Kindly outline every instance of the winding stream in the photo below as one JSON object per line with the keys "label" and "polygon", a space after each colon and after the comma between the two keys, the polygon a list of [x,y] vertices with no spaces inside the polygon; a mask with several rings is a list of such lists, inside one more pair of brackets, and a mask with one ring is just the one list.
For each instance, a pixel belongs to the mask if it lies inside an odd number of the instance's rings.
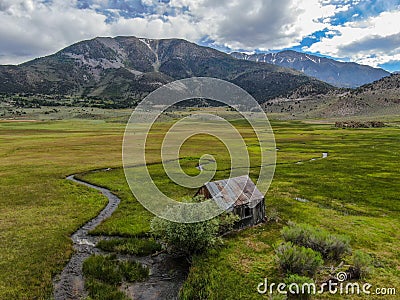
{"label": "winding stream", "polygon": [[[108,198],[108,203],[104,209],[94,218],[85,224],[70,236],[73,242],[74,253],[61,273],[54,278],[53,283],[55,300],[77,300],[85,298],[87,295],[84,288],[84,280],[82,272],[83,261],[93,254],[107,254],[94,246],[101,240],[113,238],[111,237],[89,235],[89,233],[105,220],[110,217],[117,208],[121,200],[109,190],[80,180],[75,178],[75,175],[71,175],[66,179],[99,191]],[[123,284],[121,288],[130,298],[139,300],[176,299],[180,288],[185,280],[188,272],[189,266],[185,259],[163,253],[155,256],[150,255],[145,257],[121,256],[122,259],[135,259],[148,267],[150,275],[148,280],[144,282]],[[328,153],[322,153],[322,159],[328,158]],[[196,166],[201,170],[206,164]],[[318,160],[315,158],[308,161]],[[303,163],[303,160],[296,163]]]}
{"label": "winding stream", "polygon": [[112,215],[120,203],[120,199],[108,190],[82,181],[75,178],[73,174],[66,179],[100,191],[103,195],[107,197],[109,201],[107,205],[96,217],[85,224],[74,233],[72,234],[71,238],[73,242],[73,247],[75,251],[68,263],[63,270],[60,275],[55,278],[53,282],[54,290],[54,296],[55,300],[75,299],[81,299],[85,297],[84,282],[82,270],[83,261],[91,255],[100,252],[95,246],[96,244],[102,237],[89,235],[89,231],[93,230],[103,221]]}
{"label": "winding stream", "polygon": [[[73,242],[74,253],[61,273],[55,277],[53,281],[54,295],[55,300],[64,300],[68,299],[73,300],[84,299],[87,295],[84,288],[84,280],[82,272],[83,261],[93,254],[107,254],[94,246],[101,240],[113,238],[111,237],[89,235],[89,232],[97,227],[98,225],[111,216],[118,206],[121,200],[109,190],[80,180],[71,175],[66,179],[97,190],[107,197],[109,202],[103,210],[94,218],[85,224],[70,236]],[[147,281],[138,283],[124,283],[121,288],[130,298],[139,300],[166,299],[176,299],[180,288],[186,278],[189,267],[186,260],[164,253],[155,256],[151,255],[143,257],[138,257],[127,255],[120,257],[123,259],[134,259],[145,265],[149,268],[149,278]]]}

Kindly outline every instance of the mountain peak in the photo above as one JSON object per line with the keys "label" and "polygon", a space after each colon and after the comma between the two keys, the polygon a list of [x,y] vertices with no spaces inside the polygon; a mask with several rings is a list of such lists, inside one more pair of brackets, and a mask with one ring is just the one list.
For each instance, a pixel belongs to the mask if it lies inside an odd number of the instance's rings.
{"label": "mountain peak", "polygon": [[231,54],[236,58],[258,62],[269,63],[284,67],[298,70],[309,76],[316,78],[338,87],[354,88],[380,79],[386,76],[390,75],[390,73],[382,69],[357,64],[350,62],[340,62],[324,57],[298,52],[291,50],[285,50],[280,52],[261,54],[257,54],[249,55],[236,52]]}

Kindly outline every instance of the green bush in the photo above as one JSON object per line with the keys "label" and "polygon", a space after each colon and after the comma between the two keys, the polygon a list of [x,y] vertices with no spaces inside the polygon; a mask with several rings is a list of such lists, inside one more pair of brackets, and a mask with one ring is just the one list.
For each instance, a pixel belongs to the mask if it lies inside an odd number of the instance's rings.
{"label": "green bush", "polygon": [[233,230],[236,222],[240,221],[240,217],[239,216],[232,213],[223,213],[217,218],[219,223],[219,231],[218,229],[219,234],[224,234]]}
{"label": "green bush", "polygon": [[371,272],[372,268],[372,265],[373,261],[370,255],[359,250],[354,252],[352,260],[353,260],[353,276],[357,279],[363,279],[369,276]]}
{"label": "green bush", "polygon": [[277,259],[279,266],[285,273],[302,275],[313,276],[323,264],[323,260],[320,253],[313,251],[312,249],[294,245],[292,242],[287,242],[278,246],[275,251]]}
{"label": "green bush", "polygon": [[145,256],[156,252],[161,250],[161,245],[153,239],[128,238],[130,239],[120,239],[102,240],[95,246],[107,252],[116,252],[120,253],[141,256]]}
{"label": "green bush", "polygon": [[[308,277],[302,276],[296,274],[292,274],[287,277],[286,277],[284,281],[288,288],[288,292],[289,298],[302,299],[310,299],[311,295],[316,293],[317,289],[314,280]],[[290,288],[291,285],[294,285],[294,287]]]}
{"label": "green bush", "polygon": [[181,253],[189,257],[195,254],[201,253],[213,246],[218,242],[219,223],[214,219],[207,221],[195,223],[178,223],[158,218],[154,218],[151,223],[151,227],[152,233],[159,237],[167,246],[170,251]]}
{"label": "green bush", "polygon": [[350,238],[346,236],[338,235],[330,235],[321,240],[317,240],[316,249],[322,253],[323,257],[337,261],[341,259],[345,255],[351,253]]}
{"label": "green bush", "polygon": [[297,245],[306,247],[314,250],[320,252],[325,259],[339,260],[346,254],[351,253],[350,240],[347,236],[339,235],[335,235],[331,234],[325,230],[317,229],[309,225],[301,224],[289,223],[289,226],[284,227],[281,232],[283,237],[285,241],[293,243]]}
{"label": "green bush", "polygon": [[[222,215],[206,221],[194,223],[178,223],[156,217],[151,221],[151,232],[157,237],[161,239],[169,251],[185,255],[188,259],[194,255],[202,253],[206,250],[222,242],[221,233],[231,229],[233,224],[239,219],[231,214],[222,214]],[[197,215],[199,212],[189,206],[185,206],[182,211],[172,210],[170,211],[170,215],[178,214],[178,213],[186,216]],[[194,202],[198,201],[199,197],[194,198],[189,200],[185,199],[183,200],[187,202]]]}

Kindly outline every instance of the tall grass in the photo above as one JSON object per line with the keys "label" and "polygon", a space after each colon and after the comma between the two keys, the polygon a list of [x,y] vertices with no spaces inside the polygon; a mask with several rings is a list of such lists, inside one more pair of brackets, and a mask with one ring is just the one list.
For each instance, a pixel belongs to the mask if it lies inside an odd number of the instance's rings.
{"label": "tall grass", "polygon": [[129,238],[127,239],[118,239],[102,240],[97,243],[96,247],[105,251],[110,252],[116,252],[120,253],[141,256],[145,256],[156,252],[161,250],[161,245],[151,238],[150,239],[140,238]]}
{"label": "tall grass", "polygon": [[325,259],[340,260],[345,255],[351,253],[350,240],[348,236],[332,234],[325,230],[314,227],[307,224],[296,224],[290,221],[289,226],[284,227],[281,232],[285,241],[294,243],[294,244],[310,248],[321,253]]}
{"label": "tall grass", "polygon": [[149,271],[147,267],[142,266],[139,262],[133,261],[121,261],[117,259],[115,255],[108,256],[98,255],[93,255],[84,261],[83,266],[83,273],[85,277],[85,287],[91,297],[95,297],[95,299],[126,299],[123,293],[118,291],[118,286],[122,284],[124,281],[129,282],[142,281],[149,276]]}

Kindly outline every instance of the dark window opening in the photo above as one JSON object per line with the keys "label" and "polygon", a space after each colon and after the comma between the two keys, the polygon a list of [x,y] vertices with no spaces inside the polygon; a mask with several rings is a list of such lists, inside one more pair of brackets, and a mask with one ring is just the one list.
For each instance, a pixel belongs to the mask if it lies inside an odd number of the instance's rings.
{"label": "dark window opening", "polygon": [[251,215],[251,209],[249,207],[245,207],[244,212],[244,217],[250,217]]}

